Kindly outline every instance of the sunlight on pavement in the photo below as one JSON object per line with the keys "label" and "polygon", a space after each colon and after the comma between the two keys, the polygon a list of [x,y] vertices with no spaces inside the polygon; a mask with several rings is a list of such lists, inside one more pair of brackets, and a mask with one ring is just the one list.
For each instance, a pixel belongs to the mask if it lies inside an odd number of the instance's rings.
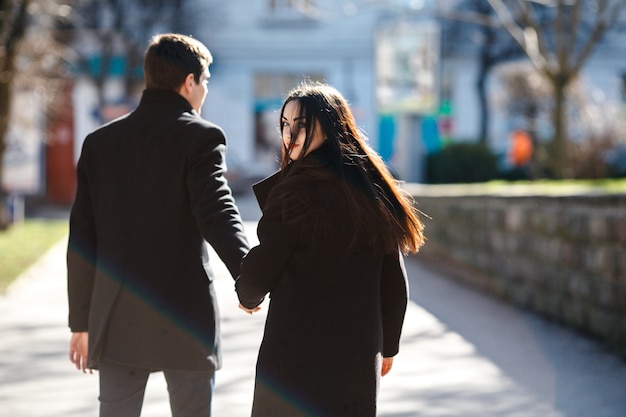
{"label": "sunlight on pavement", "polygon": [[561,414],[553,412],[548,405],[538,403],[537,399],[522,389],[500,372],[499,368],[478,354],[473,346],[455,333],[450,331],[432,315],[414,303],[410,303],[404,327],[400,352],[395,360],[392,372],[382,380],[379,404],[379,415],[391,417],[435,416],[484,417],[498,416],[517,417],[561,417]]}
{"label": "sunlight on pavement", "polygon": [[[399,354],[396,358],[391,373],[381,380],[378,417],[580,417],[571,411],[576,405],[576,391],[586,392],[585,404],[598,412],[593,417],[618,417],[623,409],[614,399],[620,395],[626,375],[624,364],[614,357],[603,353],[587,341],[575,341],[574,336],[558,335],[557,342],[544,336],[556,333],[549,327],[536,335],[528,334],[527,323],[516,322],[513,314],[502,313],[499,322],[492,324],[485,317],[493,314],[484,301],[474,301],[467,293],[454,300],[450,300],[450,291],[443,285],[427,287],[423,280],[412,291],[422,290],[423,304],[430,308],[448,302],[450,311],[472,316],[474,327],[448,327],[451,317],[441,309],[436,316],[414,302],[409,303]],[[98,413],[98,376],[78,373],[68,360],[69,330],[67,326],[65,240],[56,245],[9,288],[0,303],[0,415],[15,417],[96,417]],[[234,284],[225,267],[212,252],[221,320],[223,368],[217,373],[214,400],[214,417],[244,417],[250,415],[254,383],[255,364],[267,312],[267,301],[263,303],[261,311],[251,316],[239,310]],[[161,374],[153,374],[148,383],[142,417],[170,417],[166,384]],[[513,340],[513,332],[521,338],[517,349],[509,342],[510,352],[495,352],[486,350],[485,337]],[[247,222],[246,229],[252,244],[256,244],[256,222]],[[535,370],[512,372],[512,366],[526,363]],[[546,355],[546,346],[564,353],[556,358]],[[543,374],[547,376],[539,386],[531,387],[528,381],[538,381]],[[422,274],[414,263],[407,270]],[[442,282],[441,276],[432,276],[436,283]],[[596,374],[585,374],[591,368]]]}

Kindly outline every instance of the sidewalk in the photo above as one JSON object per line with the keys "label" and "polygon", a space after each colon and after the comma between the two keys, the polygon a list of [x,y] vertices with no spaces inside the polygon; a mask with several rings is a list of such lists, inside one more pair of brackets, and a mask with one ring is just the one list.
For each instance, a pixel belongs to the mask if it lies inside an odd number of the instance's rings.
{"label": "sidewalk", "polygon": [[[411,278],[411,301],[407,314],[400,353],[396,359],[391,373],[382,380],[379,404],[379,417],[626,417],[626,364],[590,341],[514,308],[451,282],[422,266],[414,259],[408,259],[406,265]],[[61,241],[10,287],[5,296],[0,296],[0,417],[97,417],[97,375],[84,375],[73,369],[67,357],[69,331],[66,326],[65,263],[65,242]],[[222,317],[223,350],[224,368],[217,373],[213,417],[248,417],[251,404],[256,353],[261,339],[267,306],[259,313],[249,316],[238,310],[232,281],[221,263],[214,263],[217,275],[216,284]],[[166,417],[170,415],[164,379],[156,373],[149,380],[142,417]],[[255,242],[255,222],[247,222],[250,239]]]}

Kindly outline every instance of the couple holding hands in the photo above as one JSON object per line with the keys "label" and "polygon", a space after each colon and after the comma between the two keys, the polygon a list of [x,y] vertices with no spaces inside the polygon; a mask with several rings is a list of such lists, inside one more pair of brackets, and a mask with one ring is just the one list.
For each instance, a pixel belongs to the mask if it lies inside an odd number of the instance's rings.
{"label": "couple holding hands", "polygon": [[77,191],[70,217],[70,234],[67,254],[70,342],[70,359],[83,373],[98,369],[100,384],[100,417],[139,417],[149,373],[159,371],[165,375],[173,417],[210,417],[215,371],[220,368],[219,316],[205,240],[215,250],[232,275],[242,311],[254,313],[267,295],[271,298],[257,362],[252,416],[375,417],[379,378],[389,372],[398,349],[408,296],[407,280],[402,255],[417,252],[424,240],[423,227],[412,199],[403,192],[357,127],[348,103],[333,86],[306,81],[288,93],[279,115],[282,149],[279,172],[253,186],[262,214],[257,231],[260,244],[250,249],[232,193],[225,178],[226,137],[220,127],[199,117],[207,91],[211,54],[201,42],[180,34],[155,35],[144,56],[145,89],[137,109],[87,135],[77,167]]}

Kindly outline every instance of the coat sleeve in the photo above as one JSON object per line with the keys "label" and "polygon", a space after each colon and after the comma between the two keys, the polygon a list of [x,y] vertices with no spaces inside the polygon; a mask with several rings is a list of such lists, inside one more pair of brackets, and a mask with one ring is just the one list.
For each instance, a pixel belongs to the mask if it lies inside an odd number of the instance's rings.
{"label": "coat sleeve", "polygon": [[187,184],[190,194],[192,209],[204,239],[212,246],[229,271],[233,278],[238,276],[242,257],[248,252],[249,246],[240,215],[235,203],[234,198],[224,175],[226,171],[225,155],[226,151],[226,139],[220,127],[214,126],[203,130],[202,136],[195,142],[195,146],[190,155],[189,170],[187,178]]}
{"label": "coat sleeve", "polygon": [[381,298],[383,330],[383,357],[391,357],[396,355],[399,350],[400,338],[408,300],[408,285],[404,260],[401,254],[397,253],[385,255],[383,262],[381,285]]}
{"label": "coat sleeve", "polygon": [[88,331],[88,319],[95,277],[96,251],[96,230],[87,174],[86,170],[87,146],[90,138],[86,138],[82,153],[77,165],[77,189],[75,199],[71,210],[69,223],[70,227],[67,254],[67,286],[69,306],[69,326],[72,332]]}
{"label": "coat sleeve", "polygon": [[241,304],[247,308],[253,308],[259,305],[264,299],[266,294],[273,291],[282,275],[285,267],[295,248],[296,242],[293,232],[289,226],[282,223],[279,217],[264,214],[259,222],[257,232],[260,244],[251,249],[242,261],[241,274],[236,282],[235,288]]}

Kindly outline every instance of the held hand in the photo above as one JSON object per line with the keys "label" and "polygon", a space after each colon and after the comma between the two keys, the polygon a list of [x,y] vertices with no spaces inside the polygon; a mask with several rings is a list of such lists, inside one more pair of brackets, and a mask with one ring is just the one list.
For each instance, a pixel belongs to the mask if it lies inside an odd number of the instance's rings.
{"label": "held hand", "polygon": [[71,362],[75,365],[77,370],[87,373],[87,370],[91,375],[93,372],[93,370],[87,368],[88,342],[88,332],[75,332],[77,333],[72,333],[69,350],[69,358]]}
{"label": "held hand", "polygon": [[260,308],[262,307],[258,306],[252,309],[249,309],[245,307],[241,304],[239,304],[239,308],[247,313],[251,315],[252,314],[262,309]]}
{"label": "held hand", "polygon": [[393,363],[393,357],[389,357],[387,358],[383,358],[382,363],[381,376],[386,376],[384,375],[388,374],[392,367]]}

